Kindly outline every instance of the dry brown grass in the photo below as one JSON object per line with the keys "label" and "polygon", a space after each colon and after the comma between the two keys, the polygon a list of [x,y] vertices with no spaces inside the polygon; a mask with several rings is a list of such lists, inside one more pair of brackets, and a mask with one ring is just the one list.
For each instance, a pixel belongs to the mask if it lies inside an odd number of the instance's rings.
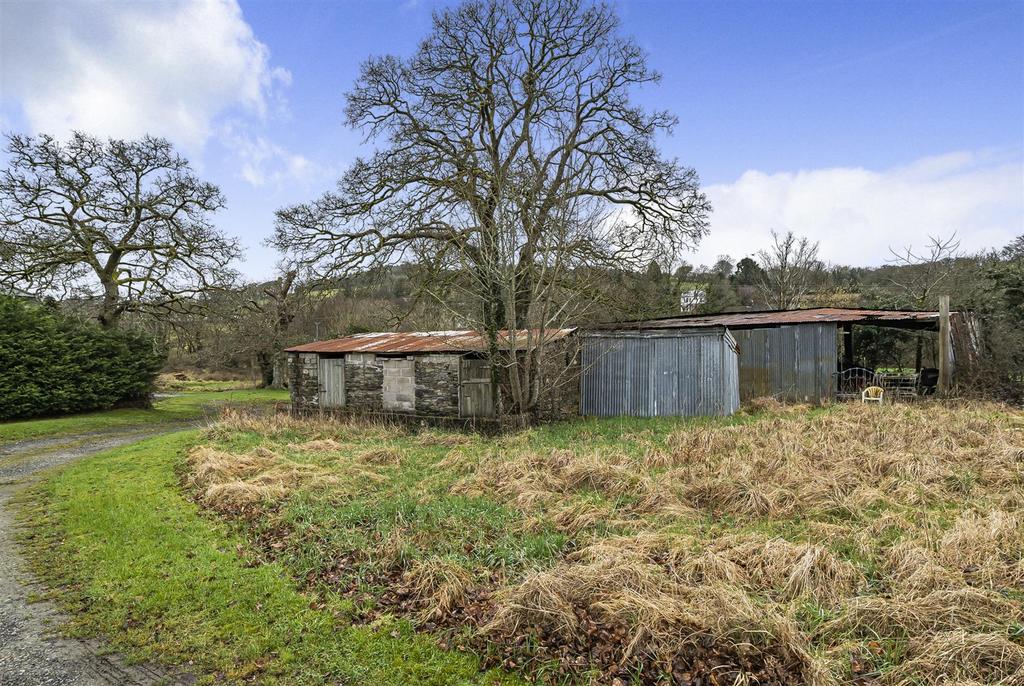
{"label": "dry brown grass", "polygon": [[[239,431],[266,434],[285,447],[275,451],[259,448],[237,456],[202,447],[189,457],[189,480],[209,505],[226,509],[278,499],[301,487],[344,493],[356,482],[416,467],[418,459],[404,462],[401,446],[450,448],[446,457],[434,462],[416,497],[428,498],[432,487],[451,495],[494,499],[519,512],[521,531],[532,536],[555,530],[568,539],[564,553],[545,567],[514,571],[459,551],[424,558],[414,522],[404,522],[368,545],[375,564],[393,583],[400,605],[424,627],[467,620],[492,649],[515,651],[529,645],[544,659],[571,665],[592,664],[602,670],[602,683],[638,675],[638,683],[654,683],[665,674],[687,674],[724,683],[829,685],[851,682],[851,655],[862,656],[873,683],[897,686],[979,683],[1024,686],[1020,643],[1006,639],[1024,620],[1024,444],[1020,414],[996,405],[843,406],[813,413],[764,401],[743,424],[686,426],[665,435],[642,429],[613,442],[592,433],[572,445],[545,445],[538,429],[490,440],[432,431],[413,435],[399,428],[348,421],[230,415],[211,431],[212,439]],[[301,465],[283,455],[317,462]]]}
{"label": "dry brown grass", "polygon": [[864,587],[865,579],[858,569],[848,562],[841,560],[824,546],[789,542],[781,538],[770,538],[754,534],[727,536],[713,542],[682,565],[684,578],[693,583],[722,581],[743,587],[755,593],[766,595],[780,601],[807,596],[822,604],[832,604]]}
{"label": "dry brown grass", "polygon": [[199,500],[208,507],[226,513],[234,513],[256,505],[274,506],[297,489],[337,489],[343,486],[352,488],[360,481],[380,481],[383,477],[370,469],[353,463],[340,472],[317,465],[297,462],[288,459],[264,447],[258,447],[248,453],[236,454],[221,451],[205,446],[200,446],[191,450],[187,458],[186,486],[197,492]]}
{"label": "dry brown grass", "polygon": [[379,439],[384,440],[408,435],[407,429],[399,425],[351,417],[339,417],[328,415],[294,416],[286,413],[262,414],[241,411],[229,408],[222,411],[218,420],[207,431],[210,437],[216,439],[228,438],[237,433],[254,433],[270,438],[300,436],[310,440],[323,439],[338,441]]}
{"label": "dry brown grass", "polygon": [[462,433],[431,431],[422,431],[415,436],[415,442],[422,446],[441,446],[450,448],[468,445],[475,443],[478,439],[474,436]]}
{"label": "dry brown grass", "polygon": [[472,574],[463,565],[451,560],[435,558],[415,561],[409,570],[402,575],[401,584],[403,592],[412,598],[415,604],[421,608],[420,613],[421,621],[437,620],[448,616],[454,608],[462,603],[473,584]]}
{"label": "dry brown grass", "polygon": [[403,455],[401,451],[391,447],[380,447],[367,450],[359,454],[358,461],[371,465],[394,465],[401,462]]}
{"label": "dry brown grass", "polygon": [[842,615],[825,626],[823,631],[846,633],[870,638],[930,635],[935,632],[959,630],[986,631],[1007,627],[1010,622],[1021,620],[1021,605],[996,592],[967,587],[936,590],[924,595],[908,597],[856,596],[844,602]]}
{"label": "dry brown grass", "polygon": [[995,686],[1018,686],[1024,683],[1024,648],[1008,640],[1004,635],[992,633],[974,634],[961,630],[955,630],[939,633],[911,642],[909,649],[910,658],[899,666],[889,677],[888,681],[898,686],[910,686],[975,683],[988,684]]}
{"label": "dry brown grass", "polygon": [[[535,527],[546,522],[577,537],[606,525],[636,534],[594,540],[549,570],[537,572],[498,592],[488,633],[507,636],[528,629],[554,642],[579,643],[595,623],[605,631],[623,630],[621,661],[637,658],[668,662],[695,636],[707,636],[730,651],[755,649],[796,669],[809,684],[838,679],[843,663],[828,646],[887,638],[912,642],[914,650],[900,677],[931,685],[944,674],[959,680],[1012,679],[1012,660],[988,660],[982,636],[994,636],[1022,619],[1022,604],[1004,591],[1024,587],[1024,529],[1021,516],[1024,456],[1015,417],[996,405],[885,407],[850,405],[811,415],[801,411],[775,412],[769,401],[752,410],[769,415],[748,425],[691,427],[672,433],[659,445],[646,435],[635,436],[635,450],[506,448],[472,458],[463,452],[451,459],[465,475],[454,488],[457,492],[496,496],[525,512]],[[712,536],[657,534],[658,527],[708,516],[735,518],[755,528],[751,532]],[[759,521],[804,521],[809,543],[756,532]],[[816,630],[799,630],[797,610],[809,601],[833,616]],[[833,544],[875,565],[879,576],[870,588],[864,568],[834,552]],[[957,632],[971,632],[956,653],[951,637]],[[973,667],[950,671],[954,654]],[[954,521],[931,510],[960,509]],[[812,642],[825,652],[815,658],[808,647]],[[597,492],[604,500],[577,497]]]}
{"label": "dry brown grass", "polygon": [[315,439],[299,444],[293,444],[291,447],[301,452],[318,453],[339,453],[346,450],[348,446],[331,438],[325,439]]}
{"label": "dry brown grass", "polygon": [[469,493],[495,492],[508,501],[524,507],[557,500],[574,491],[595,490],[608,497],[635,496],[652,507],[646,514],[689,507],[709,512],[750,518],[795,516],[817,509],[856,512],[877,504],[922,507],[981,494],[990,499],[1019,505],[1024,497],[1024,468],[1020,432],[991,418],[997,411],[997,406],[946,407],[938,404],[920,408],[851,405],[818,415],[788,414],[738,426],[688,428],[669,435],[664,448],[650,447],[639,457],[611,450],[492,451],[459,487]]}
{"label": "dry brown grass", "polygon": [[778,662],[809,684],[828,684],[825,668],[812,657],[806,640],[789,619],[773,617],[761,611],[746,593],[731,584],[707,581],[696,584],[681,583],[657,557],[668,542],[658,536],[607,540],[588,546],[551,569],[530,574],[518,584],[503,589],[495,595],[496,610],[483,631],[497,639],[527,632],[541,635],[544,640],[568,645],[588,643],[595,634],[604,633],[619,637],[612,643],[616,665],[633,661],[670,667],[678,657],[707,644],[717,645],[733,669],[745,664],[763,664],[766,660]]}
{"label": "dry brown grass", "polygon": [[[641,496],[653,492],[654,485],[649,476],[637,468],[637,460],[625,453],[578,453],[564,448],[541,452],[531,451],[509,453],[493,451],[472,469],[472,475],[454,487],[457,492],[476,495],[495,494],[525,509],[558,503],[568,494],[586,491],[597,491],[612,498],[619,496]],[[455,461],[460,455],[452,455]]]}

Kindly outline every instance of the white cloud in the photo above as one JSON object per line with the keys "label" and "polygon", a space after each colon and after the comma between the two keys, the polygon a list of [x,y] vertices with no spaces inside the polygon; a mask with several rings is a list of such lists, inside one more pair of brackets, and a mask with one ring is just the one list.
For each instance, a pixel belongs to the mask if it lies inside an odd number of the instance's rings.
{"label": "white cloud", "polygon": [[238,111],[260,118],[279,105],[279,89],[291,80],[288,71],[270,66],[268,48],[256,38],[235,0],[188,0],[181,2],[4,2],[0,11],[0,82],[3,98],[18,103],[33,133],[42,132],[64,135],[74,128],[105,136],[136,137],[148,133],[167,137],[190,152],[199,150],[215,130],[215,117],[227,111]]}
{"label": "white cloud", "polygon": [[820,257],[835,264],[878,265],[890,258],[889,247],[924,246],[930,236],[957,233],[963,250],[971,252],[1004,245],[1024,231],[1024,165],[1018,153],[1009,155],[990,152],[960,152],[922,159],[906,166],[877,171],[860,168],[835,168],[772,174],[749,170],[733,183],[710,185],[705,190],[714,206],[710,236],[703,241],[692,261],[710,264],[721,253],[738,259],[770,244],[770,230],[789,231],[820,241]]}
{"label": "white cloud", "polygon": [[252,185],[258,187],[270,185],[278,186],[286,182],[307,182],[320,175],[323,171],[321,167],[302,155],[294,153],[258,134],[238,122],[225,124],[219,136],[225,146],[236,156],[240,164],[239,176]]}

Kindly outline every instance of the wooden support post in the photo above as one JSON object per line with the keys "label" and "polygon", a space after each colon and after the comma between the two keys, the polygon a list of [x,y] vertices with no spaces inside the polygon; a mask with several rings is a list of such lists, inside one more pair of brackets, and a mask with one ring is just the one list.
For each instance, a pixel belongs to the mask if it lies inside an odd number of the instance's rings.
{"label": "wooden support post", "polygon": [[938,390],[940,396],[944,397],[948,396],[951,387],[950,322],[950,296],[942,295],[939,299],[940,306],[938,347],[939,351],[939,367]]}

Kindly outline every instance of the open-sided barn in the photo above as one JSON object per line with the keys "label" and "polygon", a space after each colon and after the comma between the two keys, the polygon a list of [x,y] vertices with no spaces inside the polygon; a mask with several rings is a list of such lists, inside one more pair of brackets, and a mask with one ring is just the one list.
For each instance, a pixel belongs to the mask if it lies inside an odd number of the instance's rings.
{"label": "open-sided barn", "polygon": [[[782,400],[818,403],[831,401],[836,395],[842,372],[853,367],[856,356],[856,326],[869,326],[939,332],[941,314],[937,311],[880,310],[824,307],[806,309],[679,316],[602,325],[598,329],[654,334],[675,331],[726,328],[736,341],[739,355],[738,385],[740,400],[769,396]],[[952,312],[950,334],[951,363],[969,361],[974,353],[975,343],[971,317],[966,313]]]}

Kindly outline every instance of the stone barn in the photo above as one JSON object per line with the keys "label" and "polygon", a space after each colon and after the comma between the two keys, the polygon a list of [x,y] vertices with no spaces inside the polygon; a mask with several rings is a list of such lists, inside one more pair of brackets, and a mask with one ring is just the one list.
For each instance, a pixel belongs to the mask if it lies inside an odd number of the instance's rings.
{"label": "stone barn", "polygon": [[[475,330],[397,333],[389,332],[355,334],[342,338],[304,344],[287,349],[289,382],[293,412],[330,411],[370,414],[378,413],[461,419],[489,418],[494,416],[491,370],[485,354],[488,341]],[[543,341],[557,352],[564,351],[572,329],[554,329],[544,332]],[[516,349],[521,352],[526,348],[525,340],[536,341],[539,333],[523,331],[513,337]],[[504,332],[498,339],[505,352],[510,351],[513,344]]]}

